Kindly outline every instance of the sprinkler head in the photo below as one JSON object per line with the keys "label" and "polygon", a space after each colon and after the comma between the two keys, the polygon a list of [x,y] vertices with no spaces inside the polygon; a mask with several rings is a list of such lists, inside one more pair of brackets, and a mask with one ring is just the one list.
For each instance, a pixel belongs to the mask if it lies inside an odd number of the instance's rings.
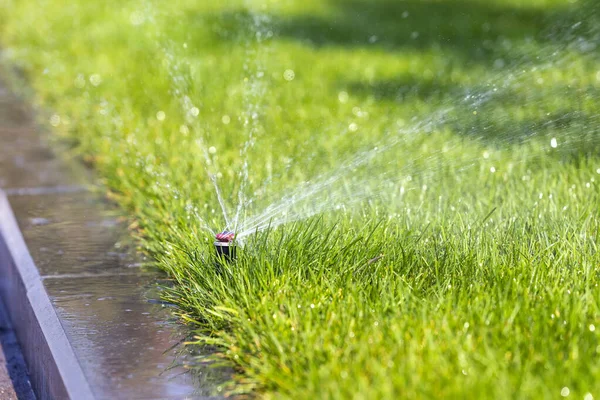
{"label": "sprinkler head", "polygon": [[236,256],[236,246],[234,242],[235,234],[229,231],[224,231],[216,235],[214,244],[217,256],[222,258],[227,261],[231,261],[235,260]]}

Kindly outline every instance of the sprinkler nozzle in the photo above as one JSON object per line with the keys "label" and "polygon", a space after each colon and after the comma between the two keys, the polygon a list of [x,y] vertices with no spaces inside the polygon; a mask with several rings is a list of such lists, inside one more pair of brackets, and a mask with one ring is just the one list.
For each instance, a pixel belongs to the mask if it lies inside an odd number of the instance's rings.
{"label": "sprinkler nozzle", "polygon": [[217,256],[221,257],[227,261],[231,261],[235,260],[236,256],[236,246],[234,242],[235,236],[234,232],[227,231],[223,231],[215,236],[216,241],[214,243],[215,248]]}

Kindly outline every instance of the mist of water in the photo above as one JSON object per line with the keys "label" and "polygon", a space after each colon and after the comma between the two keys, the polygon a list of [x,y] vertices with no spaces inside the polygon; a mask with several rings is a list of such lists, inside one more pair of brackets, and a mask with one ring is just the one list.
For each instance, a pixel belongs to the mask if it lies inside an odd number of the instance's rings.
{"label": "mist of water", "polygon": [[[201,137],[197,143],[201,147],[205,162],[206,173],[213,185],[225,223],[225,229],[237,231],[237,238],[242,240],[253,233],[335,210],[344,210],[361,204],[366,200],[374,198],[407,179],[424,174],[433,174],[443,155],[438,150],[414,160],[399,169],[386,168],[377,161],[388,153],[408,144],[418,136],[443,129],[447,126],[461,126],[461,113],[483,110],[494,107],[494,101],[508,95],[513,91],[531,84],[532,75],[546,70],[569,67],[573,53],[592,53],[600,44],[600,36],[596,30],[581,31],[581,24],[575,24],[560,33],[552,32],[548,35],[561,36],[536,55],[530,54],[495,74],[491,79],[443,104],[438,111],[414,118],[404,127],[388,133],[385,138],[350,156],[337,167],[311,179],[288,188],[283,193],[270,195],[271,200],[265,207],[257,207],[248,192],[251,169],[248,155],[256,146],[264,129],[261,125],[264,99],[270,89],[264,78],[266,71],[265,56],[269,51],[269,39],[273,36],[269,16],[257,11],[248,3],[249,23],[244,70],[248,78],[245,88],[242,115],[245,139],[240,149],[241,168],[238,174],[239,183],[233,212],[230,212],[228,203],[220,188],[215,169],[204,141]],[[172,85],[172,94],[178,98],[183,112],[190,124],[199,116],[199,110],[188,95],[190,82],[183,72],[188,68],[183,60],[178,59],[167,40],[162,48],[169,67]],[[548,125],[556,124],[562,118],[576,117],[581,110],[575,110],[548,120],[522,137],[522,141],[531,140]],[[481,155],[470,157],[455,167],[457,173],[477,165]],[[206,220],[196,213],[200,226],[211,233],[215,233]],[[508,139],[514,132],[507,132],[499,134],[498,141]],[[416,161],[420,161],[425,167],[416,166]],[[550,145],[556,148],[556,138]],[[458,143],[447,143],[448,147]],[[589,129],[597,129],[597,124]]]}

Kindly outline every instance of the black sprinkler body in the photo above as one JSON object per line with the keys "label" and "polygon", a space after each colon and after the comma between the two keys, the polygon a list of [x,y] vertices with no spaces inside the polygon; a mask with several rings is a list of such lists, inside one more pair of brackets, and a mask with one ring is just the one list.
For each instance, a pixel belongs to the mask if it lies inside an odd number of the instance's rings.
{"label": "black sprinkler body", "polygon": [[234,241],[235,235],[233,232],[225,231],[216,235],[216,240],[214,244],[217,256],[229,262],[234,261],[236,257],[236,246]]}

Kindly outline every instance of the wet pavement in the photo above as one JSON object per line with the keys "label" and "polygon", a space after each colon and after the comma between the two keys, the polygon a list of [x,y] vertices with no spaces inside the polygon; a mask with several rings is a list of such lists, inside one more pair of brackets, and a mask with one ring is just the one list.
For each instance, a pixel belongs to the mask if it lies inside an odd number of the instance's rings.
{"label": "wet pavement", "polygon": [[[114,208],[99,196],[85,189],[90,183],[89,174],[80,163],[57,157],[31,119],[29,111],[0,83],[0,188],[6,192],[28,247],[44,281],[45,286],[95,396],[100,399],[171,399],[200,398],[208,394],[209,389],[197,390],[199,376],[190,374],[181,365],[186,362],[178,345],[184,337],[176,328],[168,310],[156,304],[154,293],[156,274],[147,272],[128,246],[127,233]],[[2,372],[0,367],[0,392],[2,388]],[[208,380],[199,386],[207,388]]]}

